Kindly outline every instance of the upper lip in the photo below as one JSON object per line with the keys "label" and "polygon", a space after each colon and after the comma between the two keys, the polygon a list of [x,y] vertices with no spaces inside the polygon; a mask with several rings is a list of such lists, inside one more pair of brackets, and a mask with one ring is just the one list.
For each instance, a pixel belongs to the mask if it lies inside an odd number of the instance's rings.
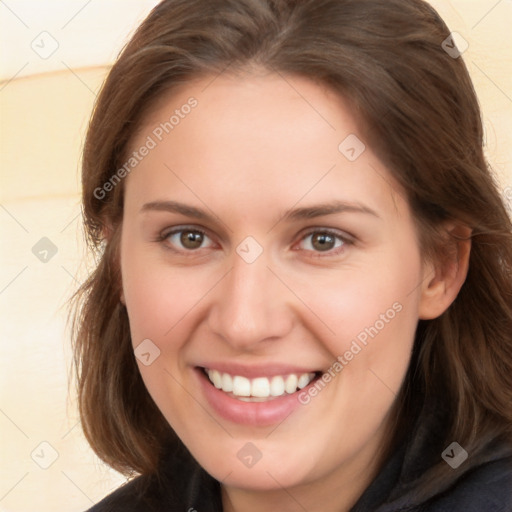
{"label": "upper lip", "polygon": [[312,369],[304,367],[287,364],[273,363],[254,365],[250,366],[232,362],[210,362],[198,365],[199,367],[211,370],[216,370],[222,373],[227,373],[233,376],[242,376],[251,379],[262,377],[271,377],[281,375],[295,374],[299,375],[307,373],[316,373],[322,371],[317,368]]}

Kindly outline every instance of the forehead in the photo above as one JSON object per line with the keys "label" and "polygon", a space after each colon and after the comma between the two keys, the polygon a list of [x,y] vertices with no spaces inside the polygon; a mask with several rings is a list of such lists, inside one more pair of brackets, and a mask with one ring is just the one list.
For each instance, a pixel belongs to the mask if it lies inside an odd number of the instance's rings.
{"label": "forehead", "polygon": [[136,199],[150,201],[174,192],[187,195],[196,202],[200,193],[230,200],[234,204],[250,197],[256,210],[285,203],[289,206],[302,198],[314,200],[335,197],[337,192],[348,199],[364,196],[380,208],[387,208],[402,193],[390,174],[365,142],[358,121],[342,97],[326,87],[301,77],[273,74],[205,76],[161,97],[146,115],[137,135],[130,146],[130,151],[135,151],[151,139],[152,148],[129,177],[127,195],[135,195]]}

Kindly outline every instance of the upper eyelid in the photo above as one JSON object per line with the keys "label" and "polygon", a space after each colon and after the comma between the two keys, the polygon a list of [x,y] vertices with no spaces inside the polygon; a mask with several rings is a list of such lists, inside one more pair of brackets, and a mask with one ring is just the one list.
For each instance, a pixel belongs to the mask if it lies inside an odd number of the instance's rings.
{"label": "upper eyelid", "polygon": [[348,232],[339,230],[334,228],[322,228],[314,227],[312,228],[308,228],[301,236],[301,240],[307,236],[316,233],[327,233],[336,237],[337,237],[345,242],[349,243],[355,241],[355,237]]}
{"label": "upper eyelid", "polygon": [[161,231],[160,238],[163,240],[167,239],[170,236],[179,233],[183,231],[193,231],[201,233],[208,238],[214,243],[214,238],[210,235],[209,230],[200,227],[192,226],[178,226],[176,227],[170,228],[167,230],[165,229]]}
{"label": "upper eyelid", "polygon": [[[335,228],[314,226],[311,226],[301,231],[298,240],[292,244],[295,245],[315,233],[326,233],[336,237],[344,242],[349,244],[354,242],[355,237],[344,231],[341,231]],[[208,229],[194,225],[179,225],[162,230],[160,235],[163,241],[171,235],[187,230],[200,232],[209,238],[213,242],[215,242]]]}
{"label": "upper eyelid", "polygon": [[209,234],[209,230],[201,227],[190,225],[180,225],[176,226],[170,227],[164,229],[159,232],[162,237],[167,237],[172,234],[179,233],[179,232],[188,230],[191,231],[196,231],[204,234],[211,238]]}
{"label": "upper eyelid", "polygon": [[[312,226],[310,227],[304,228],[302,235],[303,236],[307,236],[313,233],[317,232],[328,233],[339,237],[343,239],[354,239],[353,235],[350,234],[344,231],[341,231],[335,228],[327,227]],[[211,238],[209,229],[203,227],[192,225],[179,225],[177,226],[169,227],[164,229],[160,231],[161,236],[168,236],[177,232],[188,230],[201,232]]]}

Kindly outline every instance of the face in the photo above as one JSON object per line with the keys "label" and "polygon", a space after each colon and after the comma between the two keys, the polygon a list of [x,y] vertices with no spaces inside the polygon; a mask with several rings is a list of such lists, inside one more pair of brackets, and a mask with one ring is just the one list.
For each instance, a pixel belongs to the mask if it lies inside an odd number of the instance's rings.
{"label": "face", "polygon": [[325,482],[343,475],[349,482],[364,479],[384,442],[383,435],[389,412],[407,370],[421,306],[421,284],[425,277],[412,214],[402,192],[365,140],[352,113],[340,97],[305,78],[263,75],[205,77],[162,99],[145,120],[129,150],[138,152],[137,162],[127,178],[121,243],[122,299],[127,308],[134,347],[142,377],[158,408],[201,465],[226,486],[260,491]]}

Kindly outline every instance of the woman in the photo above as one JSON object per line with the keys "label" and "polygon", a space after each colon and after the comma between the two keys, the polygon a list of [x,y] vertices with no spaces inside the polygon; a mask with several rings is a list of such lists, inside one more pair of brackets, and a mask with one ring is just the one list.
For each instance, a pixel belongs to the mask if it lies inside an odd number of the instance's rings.
{"label": "woman", "polygon": [[511,223],[483,155],[481,118],[470,78],[445,24],[428,4],[420,0],[165,0],[144,21],[111,70],[98,99],[85,144],[83,164],[83,198],[86,227],[92,247],[101,248],[99,266],[78,294],[82,301],[76,317],[76,352],[82,425],[92,447],[112,468],[138,477],[92,508],[94,512],[110,510],[285,511],[503,511],[512,509],[512,350]]}

